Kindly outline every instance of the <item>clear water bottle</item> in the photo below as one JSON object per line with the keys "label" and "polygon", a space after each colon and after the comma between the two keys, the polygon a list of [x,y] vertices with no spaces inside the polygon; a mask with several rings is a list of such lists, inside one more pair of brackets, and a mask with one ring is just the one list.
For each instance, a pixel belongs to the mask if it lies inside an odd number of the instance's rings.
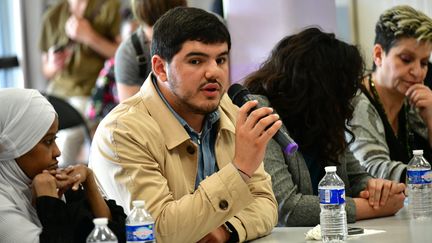
{"label": "clear water bottle", "polygon": [[409,208],[411,214],[414,219],[427,218],[431,217],[432,213],[431,182],[431,166],[426,160],[423,156],[423,150],[413,150],[413,157],[408,164],[407,171],[407,177]]}
{"label": "clear water bottle", "polygon": [[320,216],[321,234],[323,242],[345,242],[347,235],[347,223],[345,207],[345,190],[344,183],[336,173],[336,166],[327,166],[325,168],[326,174],[320,182],[318,186],[321,212]]}
{"label": "clear water bottle", "polygon": [[156,239],[154,229],[154,220],[151,216],[146,210],[144,206],[145,206],[145,201],[139,200],[132,201],[133,209],[128,216],[126,220],[126,237],[127,243],[152,243],[156,242]]}
{"label": "clear water bottle", "polygon": [[109,243],[118,243],[117,237],[114,234],[108,227],[107,225],[108,223],[108,219],[106,218],[96,218],[92,220],[95,225],[95,227],[93,230],[89,235],[86,240],[87,243],[98,243],[102,242]]}

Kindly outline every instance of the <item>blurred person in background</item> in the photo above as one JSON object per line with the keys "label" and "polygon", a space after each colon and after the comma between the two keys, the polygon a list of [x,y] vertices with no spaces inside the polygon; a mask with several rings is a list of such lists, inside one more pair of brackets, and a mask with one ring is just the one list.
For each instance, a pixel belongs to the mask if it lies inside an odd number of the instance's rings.
{"label": "blurred person in background", "polygon": [[[99,123],[119,102],[118,93],[115,78],[115,58],[112,57],[105,61],[104,66],[100,72],[93,90],[91,100],[86,112],[86,116],[89,121],[90,129],[93,133]],[[138,21],[134,18],[130,8],[127,8],[122,11],[121,38],[122,40],[126,40],[139,26]]]}
{"label": "blurred person in background", "polygon": [[[120,2],[116,0],[62,0],[49,8],[44,15],[39,45],[42,52],[42,67],[44,75],[49,81],[47,93],[65,99],[80,112],[83,116],[98,75],[103,66],[106,59],[113,57],[120,41]],[[72,128],[61,131],[58,136],[63,140],[59,144],[63,153],[60,159],[63,166],[76,163],[84,140],[84,134],[80,128]]]}
{"label": "blurred person in background", "polygon": [[179,6],[187,6],[187,0],[131,0],[131,5],[134,16],[138,20],[140,27],[127,39],[121,43],[115,55],[115,78],[120,102],[130,97],[138,92],[141,86],[151,71],[151,65],[150,46],[153,34],[153,26],[159,17],[163,15],[167,11],[172,8]]}

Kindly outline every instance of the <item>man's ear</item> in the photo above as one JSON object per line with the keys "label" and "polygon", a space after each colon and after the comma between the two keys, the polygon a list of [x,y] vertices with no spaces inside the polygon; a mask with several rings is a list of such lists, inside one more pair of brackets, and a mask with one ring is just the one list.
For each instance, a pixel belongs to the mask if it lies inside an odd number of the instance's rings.
{"label": "man's ear", "polygon": [[152,71],[158,79],[159,80],[163,82],[168,80],[167,69],[165,60],[158,55],[154,55],[152,58]]}
{"label": "man's ear", "polygon": [[373,60],[376,66],[379,67],[382,65],[382,60],[385,54],[385,52],[381,45],[382,44],[375,44],[373,48]]}

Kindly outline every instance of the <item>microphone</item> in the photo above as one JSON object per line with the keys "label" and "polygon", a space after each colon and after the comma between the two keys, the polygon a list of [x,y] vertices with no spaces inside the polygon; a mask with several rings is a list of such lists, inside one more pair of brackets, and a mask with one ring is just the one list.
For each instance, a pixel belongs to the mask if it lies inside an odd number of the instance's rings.
{"label": "microphone", "polygon": [[[250,101],[255,100],[252,95],[247,88],[244,87],[240,84],[237,83],[230,86],[228,90],[228,96],[232,99],[233,103],[240,107],[244,105],[246,102]],[[298,147],[297,143],[289,136],[285,128],[281,127],[272,138],[281,146],[285,154],[290,155],[297,151]],[[265,106],[261,105],[263,104],[258,103],[258,105],[251,110],[254,110]]]}

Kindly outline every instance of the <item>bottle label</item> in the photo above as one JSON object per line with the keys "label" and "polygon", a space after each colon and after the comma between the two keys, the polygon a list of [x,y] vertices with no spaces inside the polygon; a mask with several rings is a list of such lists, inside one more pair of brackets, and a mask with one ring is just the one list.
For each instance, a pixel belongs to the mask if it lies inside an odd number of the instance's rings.
{"label": "bottle label", "polygon": [[432,181],[432,174],[431,170],[407,170],[407,174],[408,184],[430,184]]}
{"label": "bottle label", "polygon": [[340,205],[345,203],[345,189],[319,189],[319,192],[320,204],[325,204]]}
{"label": "bottle label", "polygon": [[155,240],[154,229],[154,224],[145,224],[141,225],[126,225],[126,236],[127,242],[141,242]]}

